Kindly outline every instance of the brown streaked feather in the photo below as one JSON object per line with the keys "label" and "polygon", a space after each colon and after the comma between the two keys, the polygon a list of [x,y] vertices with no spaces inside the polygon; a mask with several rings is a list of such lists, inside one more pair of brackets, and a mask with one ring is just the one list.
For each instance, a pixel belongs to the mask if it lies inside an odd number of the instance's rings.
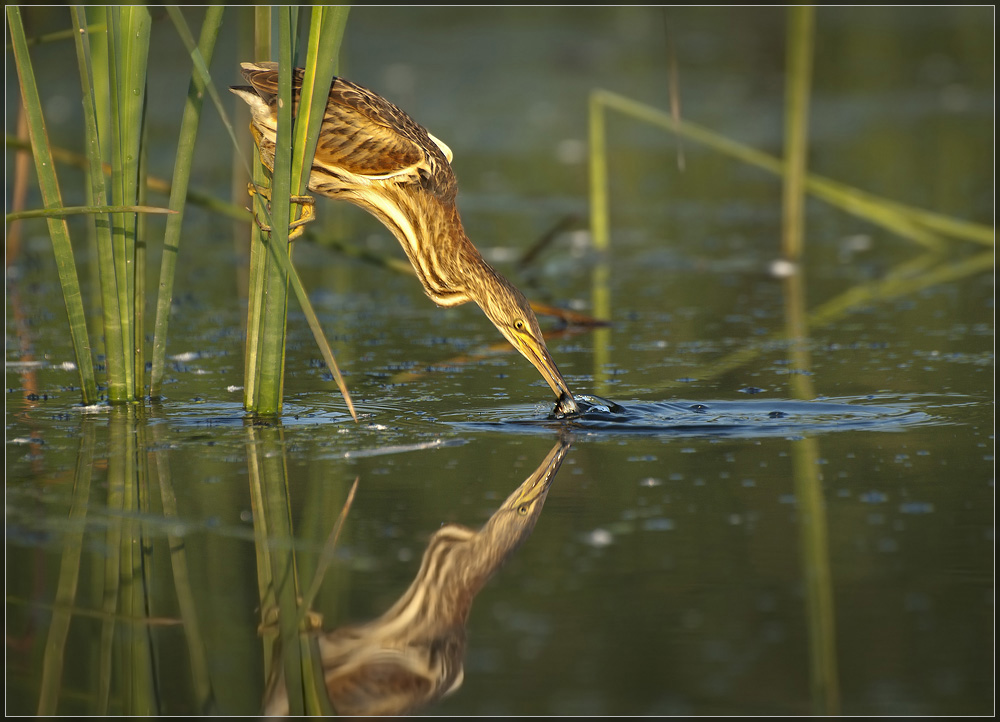
{"label": "brown streaked feather", "polygon": [[[324,131],[320,137],[313,165],[331,174],[342,171],[374,181],[410,176],[412,180],[443,199],[452,199],[456,192],[456,182],[448,160],[438,144],[426,130],[393,104],[353,82],[338,77],[333,80],[324,117]],[[272,111],[269,127],[261,130],[273,144],[278,82],[277,63],[264,63],[243,63],[241,72],[253,89]],[[297,111],[304,71],[296,68],[293,77],[293,113]]]}

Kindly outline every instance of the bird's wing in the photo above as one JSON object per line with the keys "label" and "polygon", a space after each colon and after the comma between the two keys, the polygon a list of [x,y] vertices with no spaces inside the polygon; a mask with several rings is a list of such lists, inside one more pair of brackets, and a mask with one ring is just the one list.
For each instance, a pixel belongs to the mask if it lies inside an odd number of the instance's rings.
{"label": "bird's wing", "polygon": [[428,137],[426,132],[399,109],[385,100],[346,80],[337,78],[332,85],[324,120],[326,132],[322,133],[316,152],[315,163],[341,169],[357,175],[375,179],[384,179],[417,173],[422,168],[431,173],[436,159],[430,156],[420,143],[421,135]]}
{"label": "bird's wing", "polygon": [[[442,197],[454,196],[454,178],[450,165],[452,154],[448,146],[433,136],[393,104],[363,87],[342,78],[335,78],[331,86],[321,135],[315,152],[314,164],[334,172],[339,170],[374,181],[409,176]],[[276,102],[278,83],[278,64],[273,62],[242,63],[242,74],[265,103],[272,107]],[[296,113],[304,72],[300,69],[295,69],[293,77],[294,109]]]}

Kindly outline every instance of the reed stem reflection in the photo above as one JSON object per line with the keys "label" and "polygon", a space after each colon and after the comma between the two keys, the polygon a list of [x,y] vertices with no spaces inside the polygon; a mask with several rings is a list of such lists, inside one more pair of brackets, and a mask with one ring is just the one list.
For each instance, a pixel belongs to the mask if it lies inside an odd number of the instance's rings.
{"label": "reed stem reflection", "polygon": [[316,677],[311,651],[306,641],[299,633],[300,601],[300,578],[292,543],[293,535],[283,428],[277,425],[251,426],[247,430],[247,451],[257,553],[258,589],[262,613],[277,620],[278,635],[276,644],[264,644],[264,667],[267,678],[277,674],[290,680],[291,687],[301,692],[288,698],[291,715],[320,714],[324,711],[310,685]]}
{"label": "reed stem reflection", "polygon": [[[782,251],[785,259],[794,264],[795,271],[784,279],[785,325],[797,373],[792,375],[790,384],[796,398],[810,400],[816,397],[811,377],[807,373],[812,366],[807,339],[810,331],[805,297],[806,281],[800,264],[805,250],[805,180],[807,173],[808,125],[813,48],[814,8],[789,8],[787,13],[786,132],[783,196]],[[827,517],[823,502],[823,486],[819,463],[819,441],[815,438],[805,438],[792,444],[795,491],[799,512],[801,535],[800,543],[809,633],[810,696],[815,714],[837,715],[840,710],[839,676],[837,667],[835,610],[828,544]]]}

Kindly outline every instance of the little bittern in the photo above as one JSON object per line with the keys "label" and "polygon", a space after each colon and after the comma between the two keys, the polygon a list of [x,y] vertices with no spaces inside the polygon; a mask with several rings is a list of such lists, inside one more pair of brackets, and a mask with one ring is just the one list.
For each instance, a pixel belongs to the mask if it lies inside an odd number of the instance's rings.
{"label": "little bittern", "polygon": [[[563,414],[579,413],[577,403],[547,349],[539,324],[524,294],[487,263],[465,234],[456,205],[457,182],[450,163],[452,155],[448,147],[388,101],[364,88],[342,78],[333,79],[308,183],[309,191],[355,204],[377,217],[399,240],[427,295],[439,306],[455,306],[473,300],[509,342],[539,371],[558,399],[556,410]],[[253,132],[263,165],[273,171],[277,118],[278,67],[276,63],[242,63],[242,73],[249,85],[230,88],[251,107]],[[296,69],[293,75],[293,114],[297,109],[304,71]]]}

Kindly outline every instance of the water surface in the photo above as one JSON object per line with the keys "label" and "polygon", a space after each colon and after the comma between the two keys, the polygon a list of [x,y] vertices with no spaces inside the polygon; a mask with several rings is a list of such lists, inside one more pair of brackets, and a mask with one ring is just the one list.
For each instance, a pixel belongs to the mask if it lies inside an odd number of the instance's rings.
{"label": "water surface", "polygon": [[[279,423],[255,421],[241,410],[246,228],[195,209],[188,217],[172,321],[165,398],[136,410],[80,406],[49,242],[43,225],[24,225],[24,244],[8,273],[6,439],[7,711],[17,714],[259,714],[282,659],[261,619],[270,581],[294,567],[302,596],[319,580],[310,607],[324,636],[381,619],[419,578],[421,559],[443,524],[479,531],[561,443],[566,454],[524,536],[473,597],[459,627],[464,677],[449,696],[411,711],[456,715],[689,714],[980,715],[993,710],[994,290],[992,263],[968,265],[989,250],[959,241],[933,253],[821,202],[809,202],[801,292],[773,272],[781,231],[779,181],[706,150],[676,139],[617,116],[608,122],[613,253],[602,259],[589,245],[586,158],[588,92],[600,86],[667,109],[669,56],[678,62],[685,117],[772,153],[781,153],[784,13],[779,9],[519,8],[356,8],[351,11],[343,60],[345,74],[393,98],[454,149],[463,218],[474,243],[532,299],[595,314],[598,296],[610,299],[608,327],[580,330],[543,318],[551,351],[575,392],[591,399],[583,417],[554,420],[549,389],[475,308],[436,309],[414,281],[304,241],[294,255],[361,414],[354,424],[323,367],[300,311],[291,305],[284,414]],[[992,221],[992,16],[986,8],[822,8],[818,11],[810,169],[893,199],[972,221]],[[161,90],[151,98],[155,133],[172,149],[188,68],[168,23],[156,24]],[[78,144],[69,47],[37,49],[38,72],[51,75],[50,131],[59,143]],[[361,213],[322,201],[313,232],[403,258],[392,236]],[[194,185],[226,197],[231,159],[222,125],[208,117]],[[235,16],[211,71],[222,85],[238,81]],[[557,225],[563,229],[526,269],[515,260]],[[94,261],[79,242],[85,300],[96,291]],[[152,172],[168,176],[174,156],[165,150]],[[353,500],[335,544],[330,537],[354,487]],[[81,188],[67,171],[67,204]],[[859,298],[830,313],[831,301]]]}

